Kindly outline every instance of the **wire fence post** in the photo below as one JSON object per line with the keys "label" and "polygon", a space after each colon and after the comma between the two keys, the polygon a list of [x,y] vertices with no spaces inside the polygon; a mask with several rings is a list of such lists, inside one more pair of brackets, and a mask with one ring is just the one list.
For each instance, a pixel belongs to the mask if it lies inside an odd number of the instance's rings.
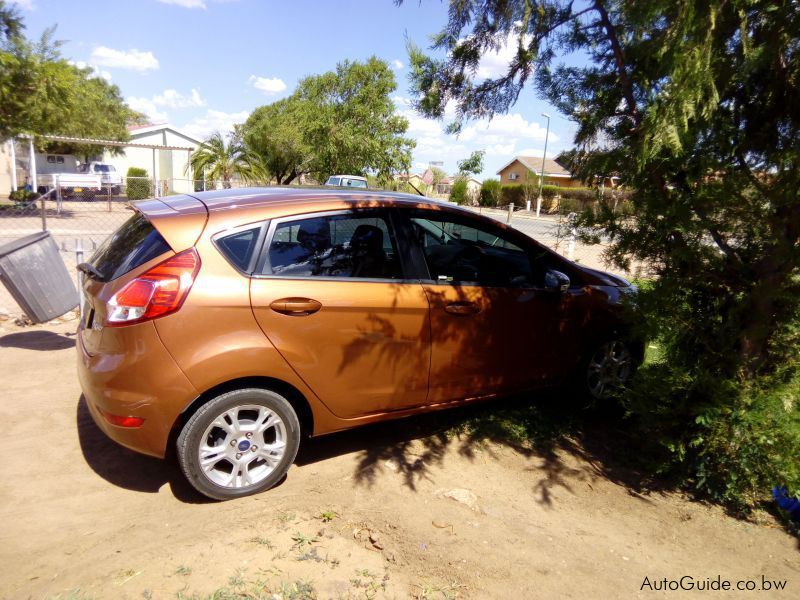
{"label": "wire fence post", "polygon": [[107,212],[111,212],[112,210],[112,186],[110,185],[108,186],[107,203]]}
{"label": "wire fence post", "polygon": [[47,231],[46,205],[45,203],[46,201],[46,194],[40,197],[41,205],[41,219],[42,231]]}
{"label": "wire fence post", "polygon": [[[84,298],[83,283],[83,275],[80,269],[76,269],[77,273],[77,280],[79,296],[79,313],[82,320],[83,317]],[[81,264],[83,262],[83,250],[81,238],[76,238],[75,244],[76,266]]]}
{"label": "wire fence post", "polygon": [[570,260],[574,260],[574,255],[577,235],[576,222],[577,216],[574,212],[569,214],[567,218],[569,227],[568,241],[567,252],[567,258]]}

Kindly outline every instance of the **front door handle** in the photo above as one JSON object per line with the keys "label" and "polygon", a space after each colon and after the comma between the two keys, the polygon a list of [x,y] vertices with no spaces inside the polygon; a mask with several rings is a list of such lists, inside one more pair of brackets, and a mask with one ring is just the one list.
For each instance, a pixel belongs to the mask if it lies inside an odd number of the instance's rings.
{"label": "front door handle", "polygon": [[476,303],[470,302],[454,302],[445,306],[445,311],[452,314],[459,315],[464,315],[464,316],[476,314],[480,312],[480,307]]}
{"label": "front door handle", "polygon": [[276,312],[292,316],[305,316],[316,312],[321,309],[322,304],[314,299],[291,297],[293,298],[284,298],[273,301],[270,305],[271,309]]}

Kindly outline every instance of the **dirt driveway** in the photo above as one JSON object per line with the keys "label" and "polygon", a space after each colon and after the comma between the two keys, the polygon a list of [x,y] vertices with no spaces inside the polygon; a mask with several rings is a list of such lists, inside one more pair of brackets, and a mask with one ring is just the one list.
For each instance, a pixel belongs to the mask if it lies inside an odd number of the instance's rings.
{"label": "dirt driveway", "polygon": [[[131,453],[106,440],[89,418],[74,373],[73,323],[22,328],[0,322],[1,416],[5,425],[0,514],[0,595],[9,598],[206,598],[216,590],[216,598],[418,598],[691,597],[693,593],[654,591],[688,575],[697,587],[710,579],[763,588],[763,581],[786,581],[785,591],[741,592],[740,597],[797,597],[800,592],[800,554],[797,540],[772,523],[757,525],[731,519],[718,509],[695,503],[674,494],[640,493],[625,484],[625,477],[576,444],[540,453],[430,432],[431,417],[411,419],[306,442],[286,480],[271,492],[235,501],[211,504],[191,491],[171,465]],[[735,593],[718,592],[710,597],[730,597]]]}

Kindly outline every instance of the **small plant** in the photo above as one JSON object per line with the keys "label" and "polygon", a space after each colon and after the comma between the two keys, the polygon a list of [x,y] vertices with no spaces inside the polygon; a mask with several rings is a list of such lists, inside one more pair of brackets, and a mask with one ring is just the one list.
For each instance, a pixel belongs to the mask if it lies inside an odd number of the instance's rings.
{"label": "small plant", "polygon": [[317,593],[312,583],[307,581],[298,580],[291,583],[281,583],[279,595],[285,600],[316,600],[317,596]]}
{"label": "small plant", "polygon": [[301,548],[307,545],[309,546],[318,541],[318,538],[311,536],[305,536],[299,532],[295,532],[291,539],[295,542],[292,548]]}
{"label": "small plant", "polygon": [[256,536],[248,540],[249,542],[264,546],[270,550],[274,549],[274,546],[268,538],[261,536]]}
{"label": "small plant", "polygon": [[231,576],[229,578],[228,582],[229,586],[236,588],[242,587],[245,585],[244,572],[242,569],[237,569],[235,573]]}
{"label": "small plant", "polygon": [[322,522],[327,523],[331,521],[338,516],[340,516],[336,512],[332,510],[327,510],[329,511],[324,511],[320,513],[317,518],[319,518]]}
{"label": "small plant", "polygon": [[175,571],[174,575],[186,576],[190,575],[192,573],[192,569],[190,567],[183,565],[179,565]]}
{"label": "small plant", "polygon": [[275,519],[282,523],[288,523],[294,521],[296,517],[295,513],[287,511],[281,511],[276,514]]}

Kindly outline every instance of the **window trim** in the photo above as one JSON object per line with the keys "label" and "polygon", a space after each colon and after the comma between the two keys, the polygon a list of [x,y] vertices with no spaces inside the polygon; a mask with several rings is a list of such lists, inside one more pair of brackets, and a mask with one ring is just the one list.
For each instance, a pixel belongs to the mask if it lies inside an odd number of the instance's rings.
{"label": "window trim", "polygon": [[[215,233],[211,238],[212,243],[221,256],[239,273],[249,278],[253,276],[262,251],[264,240],[270,223],[269,219],[264,221],[254,222],[226,229]],[[260,230],[256,239],[254,250],[246,269],[244,270],[232,261],[219,243],[221,239],[256,228]]]}
{"label": "window trim", "polygon": [[[419,283],[419,279],[407,277],[410,272],[403,247],[403,239],[399,234],[391,208],[383,206],[373,207],[342,209],[295,214],[273,219],[268,224],[267,231],[262,244],[259,257],[251,276],[256,279],[268,279],[302,281],[329,281],[359,283]],[[373,213],[379,215],[386,222],[389,234],[393,236],[397,246],[397,254],[401,272],[401,278],[358,278],[338,276],[288,276],[280,274],[264,273],[265,269],[269,267],[269,249],[278,226],[286,222],[340,215],[366,214]]]}

